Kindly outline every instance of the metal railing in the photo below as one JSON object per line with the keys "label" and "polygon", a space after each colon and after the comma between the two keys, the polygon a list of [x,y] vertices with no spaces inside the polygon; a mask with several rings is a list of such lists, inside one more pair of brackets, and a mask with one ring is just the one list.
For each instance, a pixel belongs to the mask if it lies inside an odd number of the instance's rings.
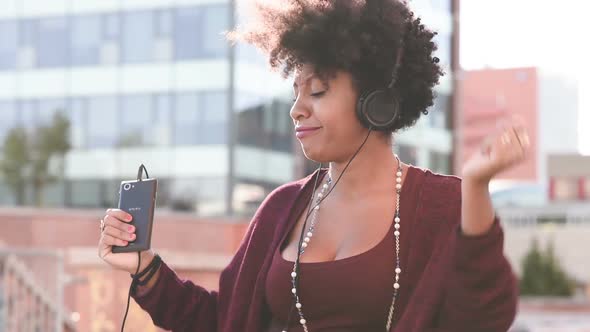
{"label": "metal railing", "polygon": [[64,260],[63,255],[60,251],[0,248],[0,332],[23,332],[52,331],[59,332],[76,330],[72,322],[66,317],[63,303],[64,285]]}

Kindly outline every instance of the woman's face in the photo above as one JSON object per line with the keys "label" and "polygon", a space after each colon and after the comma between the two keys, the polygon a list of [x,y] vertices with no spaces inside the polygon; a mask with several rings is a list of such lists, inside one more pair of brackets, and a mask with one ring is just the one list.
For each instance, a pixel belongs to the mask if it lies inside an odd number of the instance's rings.
{"label": "woman's face", "polygon": [[[314,75],[312,67],[304,66],[302,70],[295,75],[293,86],[295,100],[290,112],[295,125],[296,133],[306,157],[317,162],[344,162],[349,160],[367,134],[367,129],[363,127],[356,117],[355,110],[358,94],[355,88],[350,73],[339,71],[325,83],[318,77]],[[304,131],[309,128],[314,130]]]}

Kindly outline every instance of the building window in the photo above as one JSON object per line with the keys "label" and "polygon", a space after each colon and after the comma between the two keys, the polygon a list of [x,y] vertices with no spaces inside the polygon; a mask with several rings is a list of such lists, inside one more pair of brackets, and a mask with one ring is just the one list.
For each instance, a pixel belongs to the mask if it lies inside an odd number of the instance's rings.
{"label": "building window", "polygon": [[38,30],[38,22],[35,20],[29,19],[19,20],[19,47],[18,60],[17,58],[19,68],[34,68],[37,64],[38,50],[37,52]]}
{"label": "building window", "polygon": [[552,188],[553,199],[557,201],[570,201],[577,200],[579,192],[578,183],[575,178],[553,178],[552,181],[553,190]]}
{"label": "building window", "polygon": [[174,210],[190,211],[201,216],[217,216],[225,214],[225,204],[226,182],[224,178],[210,178],[190,178],[174,179],[169,182],[169,187],[170,207]]}
{"label": "building window", "polygon": [[118,143],[119,146],[135,146],[152,145],[154,141],[152,126],[155,122],[151,95],[131,95],[122,97],[121,120],[121,136]]}
{"label": "building window", "polygon": [[16,21],[0,21],[0,70],[7,70],[16,68],[17,55],[18,45],[18,36],[17,25]]}
{"label": "building window", "polygon": [[440,64],[444,67],[450,67],[452,56],[452,40],[450,35],[444,33],[440,33],[434,37],[434,41],[437,45],[437,49],[433,54],[440,59]]}
{"label": "building window", "polygon": [[440,11],[449,12],[451,11],[451,0],[429,0],[430,3],[432,7]]}
{"label": "building window", "polygon": [[450,174],[450,156],[447,154],[434,151],[430,151],[430,164],[429,168],[434,172],[442,174]]}
{"label": "building window", "polygon": [[117,41],[119,37],[120,33],[120,23],[119,14],[106,14],[102,16],[103,26],[102,30],[103,34],[103,39],[109,41]]}
{"label": "building window", "polygon": [[227,108],[227,94],[224,92],[207,92],[202,94],[203,123],[200,129],[202,133],[200,143],[203,144],[219,144],[226,143],[228,134],[227,127],[228,123],[227,118],[228,109]]}
{"label": "building window", "polygon": [[199,42],[200,32],[202,31],[200,22],[202,7],[194,7],[190,8],[176,9],[175,18],[175,26],[174,30],[175,38],[174,42],[175,46],[175,58],[181,60],[186,59],[197,58],[200,54]]}
{"label": "building window", "polygon": [[38,112],[38,121],[39,125],[51,125],[56,114],[60,113],[65,116],[67,116],[67,108],[65,100],[61,99],[43,99],[39,101]]}
{"label": "building window", "polygon": [[101,63],[106,64],[115,64],[119,63],[120,54],[120,16],[117,14],[104,14],[102,17],[102,46],[100,54],[101,58]]}
{"label": "building window", "polygon": [[72,65],[95,65],[100,63],[101,43],[102,39],[101,28],[101,21],[100,16],[72,16],[71,41],[71,58]]}
{"label": "building window", "polygon": [[435,128],[448,129],[448,115],[451,108],[451,99],[449,95],[440,94],[435,97],[433,107],[429,109],[429,113],[427,117],[431,126]]}
{"label": "building window", "polygon": [[160,10],[155,13],[155,21],[154,34],[155,41],[154,60],[159,61],[166,61],[172,59],[173,52],[172,39],[173,22],[172,15],[172,11],[168,9]]}
{"label": "building window", "polygon": [[270,148],[274,150],[289,152],[292,150],[293,141],[292,121],[289,114],[290,105],[275,99],[266,102],[263,108],[264,126],[264,133],[269,137],[266,139],[270,144]]}
{"label": "building window", "polygon": [[174,121],[175,133],[174,131],[175,144],[180,145],[188,145],[197,144],[199,140],[199,129],[201,122],[199,111],[200,111],[199,104],[199,97],[197,93],[182,93],[177,95],[175,104]]}
{"label": "building window", "polygon": [[255,46],[242,42],[240,42],[235,45],[236,58],[242,61],[246,60],[247,64],[243,64],[245,65],[254,64],[265,65],[266,60],[262,52],[258,50]]}
{"label": "building window", "polygon": [[400,144],[395,147],[397,147],[398,155],[401,161],[405,163],[413,165],[417,165],[417,152],[416,147],[403,144]]}
{"label": "building window", "polygon": [[238,93],[236,97],[237,108],[235,114],[237,140],[240,145],[251,146],[277,151],[292,152],[294,140],[293,124],[289,114],[291,104],[279,99],[270,99],[242,93]]}
{"label": "building window", "polygon": [[206,92],[204,93],[182,93],[177,95],[175,103],[174,122],[174,132],[175,144],[182,145],[213,144],[221,144],[227,142],[227,101],[225,92]]}
{"label": "building window", "polygon": [[121,47],[123,54],[122,58],[124,63],[131,63],[148,62],[154,60],[154,51],[155,47],[154,38],[154,11],[144,11],[142,12],[131,12],[123,14],[122,27],[122,47]]}
{"label": "building window", "polygon": [[268,193],[274,189],[272,185],[256,184],[240,181],[234,184],[233,195],[233,200],[232,204],[234,212],[236,215],[245,217],[252,216],[266,197]]}
{"label": "building window", "polygon": [[68,52],[69,48],[67,22],[65,18],[48,18],[39,20],[39,29],[38,33],[39,35],[37,51],[38,57],[38,65],[41,67],[65,67],[68,63]]}
{"label": "building window", "polygon": [[227,5],[216,5],[214,6],[210,6],[204,7],[203,28],[203,33],[202,37],[203,43],[203,56],[208,57],[222,57],[226,56],[228,48],[228,44],[223,34],[223,32],[228,30],[229,21],[228,20],[230,13],[229,9]]}
{"label": "building window", "polygon": [[227,5],[214,5],[210,6],[204,6],[176,9],[175,16],[174,38],[175,50],[175,58],[179,60],[190,59],[202,57],[224,57],[227,53],[228,45],[222,32],[228,29],[228,21],[229,11]]}
{"label": "building window", "polygon": [[86,207],[84,208],[92,207],[103,206],[102,197],[102,190],[101,181],[95,180],[77,180],[71,182],[70,188],[71,196],[71,205],[74,207]]}
{"label": "building window", "polygon": [[44,206],[57,207],[62,207],[65,205],[65,201],[66,189],[65,184],[62,180],[58,182],[51,182],[46,184],[42,190],[41,195],[42,193],[42,201]]}
{"label": "building window", "polygon": [[160,38],[168,38],[172,36],[173,23],[172,20],[172,12],[168,9],[163,9],[165,10],[160,10],[156,12],[156,18],[155,35]]}
{"label": "building window", "polygon": [[118,138],[119,129],[118,102],[116,97],[108,96],[96,97],[88,98],[87,106],[88,140],[87,148],[101,148],[112,147],[116,145]]}
{"label": "building window", "polygon": [[173,99],[170,95],[164,94],[154,96],[154,103],[155,107],[154,112],[154,131],[152,134],[157,145],[167,146],[172,143],[171,135],[174,131],[172,122],[173,110]]}
{"label": "building window", "polygon": [[87,105],[88,101],[84,98],[75,98],[70,100],[69,107],[70,130],[71,136],[71,143],[73,148],[81,148],[85,147],[87,140],[87,133],[88,135],[87,126]]}
{"label": "building window", "polygon": [[31,130],[37,128],[39,124],[38,119],[39,121],[38,112],[38,100],[21,100],[18,104],[19,111],[18,125]]}

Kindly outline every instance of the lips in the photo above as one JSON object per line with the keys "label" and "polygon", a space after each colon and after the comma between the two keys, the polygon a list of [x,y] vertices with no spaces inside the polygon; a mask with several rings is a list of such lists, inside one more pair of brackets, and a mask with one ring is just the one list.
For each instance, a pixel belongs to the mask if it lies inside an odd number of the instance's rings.
{"label": "lips", "polygon": [[296,128],[296,137],[300,139],[311,135],[317,132],[317,130],[321,128],[321,127],[301,126],[297,127]]}
{"label": "lips", "polygon": [[306,131],[315,130],[321,128],[321,127],[304,126],[298,126],[300,127],[296,127],[296,131],[298,132],[302,131]]}

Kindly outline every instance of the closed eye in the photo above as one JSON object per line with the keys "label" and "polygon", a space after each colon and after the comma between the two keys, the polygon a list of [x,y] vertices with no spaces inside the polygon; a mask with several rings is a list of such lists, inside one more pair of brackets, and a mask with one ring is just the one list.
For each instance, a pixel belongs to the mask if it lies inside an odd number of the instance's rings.
{"label": "closed eye", "polygon": [[[313,97],[317,98],[322,96],[327,92],[325,91],[319,91],[321,92],[311,93],[310,96]],[[297,97],[293,97],[292,100],[292,102],[296,102]]]}

